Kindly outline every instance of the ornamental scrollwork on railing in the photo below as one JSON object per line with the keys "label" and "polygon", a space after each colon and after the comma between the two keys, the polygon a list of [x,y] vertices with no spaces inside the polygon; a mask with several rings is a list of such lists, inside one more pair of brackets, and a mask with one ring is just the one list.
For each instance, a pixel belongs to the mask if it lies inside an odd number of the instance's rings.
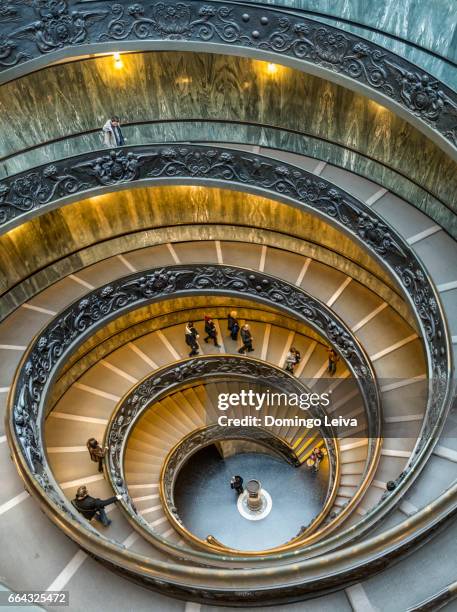
{"label": "ornamental scrollwork on railing", "polygon": [[146,3],[92,1],[86,10],[75,0],[44,0],[27,2],[12,0],[0,7],[0,23],[3,33],[0,39],[0,69],[6,70],[30,60],[62,49],[94,44],[133,41],[192,41],[209,44],[238,46],[252,50],[266,51],[314,64],[340,74],[380,92],[432,127],[453,145],[457,146],[457,94],[438,80],[410,62],[392,52],[354,34],[282,9],[264,6],[244,6],[240,3],[213,1],[174,2],[174,0]]}
{"label": "ornamental scrollwork on railing", "polygon": [[[181,469],[194,453],[211,444],[225,440],[237,439],[246,440],[258,443],[268,449],[272,450],[288,463],[296,467],[301,465],[295,453],[287,443],[267,430],[259,427],[252,428],[248,427],[220,426],[216,424],[211,424],[206,427],[187,436],[182,442],[177,445],[166,459],[162,468],[163,496],[163,502],[174,519],[182,525],[182,521],[176,508],[174,496],[174,488],[177,477]],[[335,477],[335,455],[328,453],[331,464],[329,472],[330,483],[328,489],[331,491]],[[326,443],[334,449],[334,442],[327,431],[325,435]]]}
{"label": "ornamental scrollwork on railing", "polygon": [[[283,393],[300,395],[308,390],[302,382],[280,368],[253,358],[236,356],[207,355],[188,359],[164,367],[149,376],[133,387],[117,406],[108,426],[104,443],[109,449],[107,464],[108,475],[115,493],[122,495],[122,504],[126,512],[133,518],[144,533],[156,538],[157,534],[137,512],[130,496],[123,468],[124,457],[128,438],[134,431],[140,418],[149,410],[153,410],[155,403],[175,392],[184,385],[208,383],[219,378],[252,381]],[[162,467],[161,484],[161,496],[164,508],[172,521],[182,526],[182,521],[175,505],[174,494],[174,484],[180,469],[193,453],[208,445],[222,440],[235,439],[246,439],[259,443],[280,455],[285,461],[297,467],[301,464],[293,449],[283,440],[262,427],[221,426],[213,421],[208,421],[207,425],[192,432],[179,442],[166,458]],[[330,468],[329,472],[328,495],[333,491],[337,475],[337,450],[335,444],[337,432],[333,427],[325,424],[325,411],[320,405],[310,407],[306,416],[319,419],[322,424],[319,429],[326,445]],[[367,462],[367,469],[372,457],[371,453]]]}
{"label": "ornamental scrollwork on railing", "polygon": [[58,170],[55,165],[50,165],[39,171],[33,171],[19,176],[6,184],[0,182],[0,226],[16,216],[30,211],[47,204],[56,199],[65,197],[84,190],[88,185],[64,169]]}
{"label": "ornamental scrollwork on railing", "polygon": [[[221,377],[253,380],[268,387],[280,389],[281,393],[296,394],[306,393],[306,388],[302,383],[283,370],[252,358],[235,356],[200,356],[167,366],[152,374],[131,389],[113,413],[107,432],[105,441],[109,451],[109,464],[110,476],[119,493],[127,494],[127,486],[124,479],[122,462],[125,442],[141,415],[165,393],[168,395],[184,384],[197,380]],[[308,411],[310,417],[319,418],[325,424],[325,414],[320,406],[311,406]],[[373,382],[373,393],[370,397],[372,403],[366,409],[377,412],[376,388]],[[323,436],[331,441],[334,436],[332,429],[324,424],[322,428]],[[198,289],[198,283],[194,286]]]}
{"label": "ornamental scrollwork on railing", "polygon": [[[379,433],[379,396],[372,369],[363,350],[344,324],[323,304],[303,291],[283,282],[276,286],[277,280],[267,275],[227,266],[174,266],[145,273],[137,273],[95,290],[66,309],[52,320],[42,331],[26,353],[24,364],[18,372],[12,401],[11,414],[12,433],[29,470],[40,486],[48,481],[49,472],[44,452],[42,423],[48,386],[70,353],[92,332],[102,324],[123,313],[169,295],[197,294],[202,291],[203,278],[206,293],[209,289],[214,294],[246,295],[285,308],[284,295],[296,296],[288,301],[287,311],[314,327],[330,342],[335,340],[335,346],[346,360],[351,372],[364,371],[366,375],[357,379],[366,407],[370,429],[376,437]],[[72,509],[56,491],[55,498],[61,508],[72,514]],[[221,281],[224,276],[227,280],[228,290]],[[269,290],[273,284],[276,290]],[[46,484],[48,493],[51,487]]]}
{"label": "ornamental scrollwork on railing", "polygon": [[[449,387],[449,348],[443,316],[432,284],[423,266],[410,246],[372,210],[352,196],[325,180],[295,166],[238,150],[197,145],[175,146],[151,145],[104,153],[88,153],[0,181],[0,224],[6,227],[20,217],[51,204],[61,198],[74,196],[92,189],[105,188],[143,180],[160,182],[179,179],[191,179],[209,184],[213,181],[243,189],[247,186],[304,205],[336,223],[359,240],[378,257],[396,276],[402,288],[409,297],[420,323],[429,353],[431,388],[429,406],[430,419],[426,420],[421,440],[415,450],[420,451],[435,431]],[[256,294],[293,308],[301,299],[294,287],[279,290],[272,280],[267,286],[259,283]],[[214,268],[210,283],[228,283],[240,289],[253,281],[247,279],[240,280],[235,273],[231,278]],[[144,290],[153,292],[162,284],[172,291],[171,279],[158,273],[156,277],[146,278]],[[329,336],[341,351],[350,351],[350,343],[345,350],[346,337],[328,328]],[[198,282],[201,289],[208,280],[203,272]],[[302,304],[303,312],[309,307]]]}

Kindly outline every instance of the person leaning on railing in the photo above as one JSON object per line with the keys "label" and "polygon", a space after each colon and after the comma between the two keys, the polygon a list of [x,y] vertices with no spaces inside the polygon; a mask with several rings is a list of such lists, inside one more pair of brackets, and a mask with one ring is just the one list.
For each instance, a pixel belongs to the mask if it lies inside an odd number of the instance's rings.
{"label": "person leaning on railing", "polygon": [[104,145],[109,148],[113,148],[124,145],[126,141],[123,135],[120,125],[120,120],[118,116],[114,116],[103,125],[102,132],[103,141]]}
{"label": "person leaning on railing", "polygon": [[122,498],[120,494],[104,500],[90,496],[88,493],[87,487],[83,485],[78,488],[75,499],[71,501],[73,505],[87,520],[91,520],[94,517],[106,527],[110,525],[112,521],[108,517],[105,511],[105,507],[114,503]]}

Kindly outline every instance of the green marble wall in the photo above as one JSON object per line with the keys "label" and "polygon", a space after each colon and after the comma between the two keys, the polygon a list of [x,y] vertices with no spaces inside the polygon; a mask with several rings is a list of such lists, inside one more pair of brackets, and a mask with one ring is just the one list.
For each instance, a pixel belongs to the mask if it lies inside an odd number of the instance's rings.
{"label": "green marble wall", "polygon": [[[457,164],[448,159],[440,149],[414,128],[391,112],[365,97],[321,79],[282,67],[273,77],[266,72],[264,63],[236,57],[161,52],[124,56],[125,69],[114,71],[112,57],[76,62],[46,69],[8,84],[0,89],[0,155],[7,155],[47,140],[100,127],[111,113],[119,113],[125,122],[185,119],[194,120],[236,120],[284,128],[330,140],[339,145],[353,149],[403,173],[457,211]],[[206,139],[222,140],[214,127]],[[65,144],[61,153],[65,156]]]}
{"label": "green marble wall", "polygon": [[256,4],[299,9],[306,11],[313,11],[321,14],[349,20],[361,25],[366,25],[411,41],[425,48],[430,49],[446,57],[457,59],[457,49],[455,42],[457,35],[457,13],[455,0],[329,0],[251,0]]}
{"label": "green marble wall", "polygon": [[[423,212],[438,224],[442,225],[450,235],[457,239],[457,215],[444,207],[442,202],[416,183],[383,164],[342,146],[316,137],[269,127],[231,122],[195,121],[172,121],[134,125],[128,125],[123,130],[130,146],[162,142],[199,142],[218,143],[249,144],[292,152],[315,158],[317,162],[321,160],[355,173],[377,183],[411,204]],[[94,150],[100,146],[100,140],[98,132],[68,138],[60,142],[46,145],[15,156],[0,165],[0,178],[69,156],[76,155]]]}
{"label": "green marble wall", "polygon": [[[371,273],[385,284],[392,286],[392,282],[380,266],[354,242],[317,217],[281,203],[252,195],[217,189],[178,186],[127,190],[88,199],[52,211],[18,227],[0,237],[0,293],[4,293],[38,271],[92,245],[99,245],[97,260],[113,255],[113,247],[107,241],[118,236],[124,243],[124,250],[142,246],[129,243],[129,236],[142,230],[160,227],[160,235],[155,238],[159,243],[173,240],[192,240],[204,237],[202,231],[196,236],[191,227],[196,224],[240,225],[245,227],[245,241],[262,243],[262,232],[269,229],[282,234],[286,228],[297,237],[332,250]],[[36,291],[46,285],[46,279],[35,279]],[[347,263],[327,261],[344,270]],[[285,249],[289,248],[290,237],[284,235]],[[57,273],[66,274],[73,272],[63,267]],[[25,291],[30,295],[34,289],[33,284]],[[87,265],[93,261],[81,261],[80,265]],[[210,228],[207,239],[211,239],[211,232]]]}

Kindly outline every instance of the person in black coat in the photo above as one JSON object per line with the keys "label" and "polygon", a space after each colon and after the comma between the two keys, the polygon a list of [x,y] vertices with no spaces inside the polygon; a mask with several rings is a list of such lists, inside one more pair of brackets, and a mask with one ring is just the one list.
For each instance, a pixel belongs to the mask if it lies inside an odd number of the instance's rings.
{"label": "person in black coat", "polygon": [[243,478],[239,475],[234,475],[236,476],[232,476],[230,483],[230,487],[235,490],[238,495],[242,494],[244,490],[243,485]]}
{"label": "person in black coat", "polygon": [[190,357],[198,355],[199,351],[199,346],[198,341],[199,335],[192,321],[189,321],[186,326],[185,331],[185,342],[191,349],[189,356]]}
{"label": "person in black coat", "polygon": [[207,315],[205,317],[205,331],[207,335],[204,339],[205,343],[208,343],[211,339],[216,347],[220,348],[217,339],[217,329],[215,324],[211,316]]}
{"label": "person in black coat", "polygon": [[105,526],[109,526],[112,522],[108,517],[104,509],[105,507],[114,503],[122,497],[118,495],[104,500],[92,497],[88,493],[87,486],[80,486],[77,491],[75,499],[72,502],[74,506],[86,519],[90,520],[94,517]]}
{"label": "person in black coat", "polygon": [[255,351],[252,345],[253,340],[251,332],[248,324],[245,324],[241,329],[241,338],[244,345],[237,351],[243,355],[246,351],[249,352]]}
{"label": "person in black coat", "polygon": [[230,333],[230,336],[232,340],[237,341],[238,339],[238,335],[240,328],[239,321],[238,323],[237,316],[237,311],[234,310],[229,313],[227,323],[228,321],[228,329]]}

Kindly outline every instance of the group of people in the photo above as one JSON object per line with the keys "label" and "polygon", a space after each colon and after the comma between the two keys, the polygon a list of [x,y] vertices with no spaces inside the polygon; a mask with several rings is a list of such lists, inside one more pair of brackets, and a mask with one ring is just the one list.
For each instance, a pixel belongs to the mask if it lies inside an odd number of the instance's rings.
{"label": "group of people", "polygon": [[[237,350],[241,354],[249,353],[255,350],[253,346],[253,336],[248,322],[240,326],[237,316],[237,311],[234,310],[229,313],[227,319],[227,327],[230,338],[237,343],[239,334],[243,345]],[[189,321],[185,328],[185,341],[190,349],[189,357],[197,356],[200,352],[199,337],[200,337],[193,321]],[[204,321],[204,327],[206,335],[204,339],[205,343],[213,342],[215,347],[221,348],[218,339],[218,331],[212,316],[205,314]],[[291,346],[287,354],[284,365],[284,369],[292,375],[301,360],[301,353],[296,347]],[[332,377],[336,372],[339,356],[333,348],[327,348],[328,354],[328,372]]]}
{"label": "group of people", "polygon": [[[240,334],[242,342],[242,346],[237,350],[241,354],[254,351],[253,344],[253,338],[249,324],[246,323],[240,327],[237,317],[237,311],[231,311],[228,316],[227,321],[227,326],[230,338],[234,341],[238,341],[238,334]],[[199,339],[200,335],[193,321],[189,321],[186,325],[184,334],[186,345],[190,348],[189,357],[197,356],[200,351]],[[205,315],[204,320],[204,328],[206,335],[204,339],[205,343],[213,342],[215,347],[220,348],[218,337],[218,332],[216,324],[211,315]]]}
{"label": "group of people", "polygon": [[[238,353],[243,354],[254,351],[252,334],[248,324],[240,325],[237,316],[237,311],[233,310],[228,314],[228,329],[230,337],[233,341],[238,341],[238,334],[241,334],[242,345],[239,349]],[[122,146],[127,142],[121,130],[120,119],[118,116],[113,116],[107,120],[102,129],[103,142],[106,147],[113,148]],[[186,326],[185,333],[185,339],[186,343],[191,349],[189,355],[191,357],[199,354],[200,348],[198,341],[199,335],[193,321],[189,321]],[[204,339],[205,343],[213,342],[216,347],[220,347],[218,340],[218,334],[216,326],[211,316],[205,316],[205,330],[206,336]],[[301,359],[300,353],[295,347],[291,347],[287,355],[284,366],[285,370],[293,374],[296,367]],[[328,348],[328,372],[332,377],[336,372],[339,356],[333,348]]]}
{"label": "group of people", "polygon": [[307,460],[307,466],[315,472],[318,472],[320,464],[324,458],[326,453],[324,449],[319,447],[315,447],[310,455]]}
{"label": "group of people", "polygon": [[249,324],[246,323],[240,327],[240,324],[238,320],[238,314],[236,310],[229,312],[227,326],[231,339],[238,342],[238,333],[241,336],[242,344],[238,351],[241,354],[254,351],[253,342],[253,338],[251,330]]}

